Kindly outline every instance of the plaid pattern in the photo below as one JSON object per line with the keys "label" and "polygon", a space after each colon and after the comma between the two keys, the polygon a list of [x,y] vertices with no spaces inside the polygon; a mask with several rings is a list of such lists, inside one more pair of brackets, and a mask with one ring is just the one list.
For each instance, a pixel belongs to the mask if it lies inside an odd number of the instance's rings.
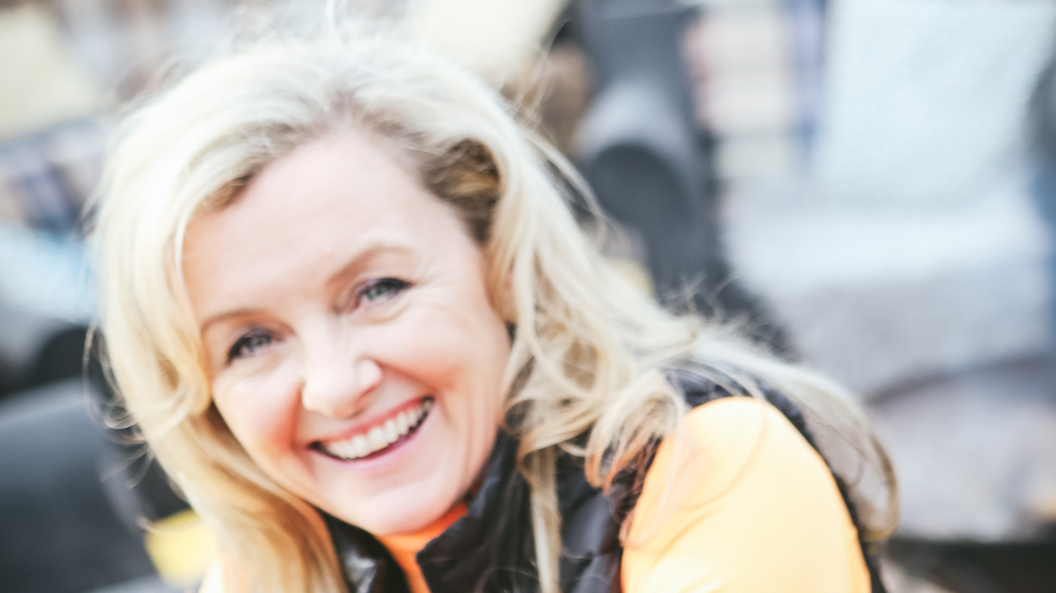
{"label": "plaid pattern", "polygon": [[87,198],[97,183],[105,149],[106,136],[103,128],[96,120],[82,119],[57,125],[37,133],[0,145],[0,221],[21,223],[58,233],[67,233],[79,229],[80,213]]}
{"label": "plaid pattern", "polygon": [[787,46],[790,53],[793,91],[795,99],[795,116],[794,127],[801,143],[808,150],[812,147],[816,134],[821,102],[823,78],[825,34],[825,24],[827,9],[825,0],[784,0],[787,30]]}
{"label": "plaid pattern", "polygon": [[769,177],[781,177],[801,173],[814,140],[822,85],[823,53],[827,0],[757,0],[749,2],[728,2],[720,0],[696,0],[702,9],[702,19],[688,31],[686,51],[693,83],[698,124],[713,134],[717,142],[717,166],[720,177],[731,183]]}
{"label": "plaid pattern", "polygon": [[[282,9],[284,0],[181,0],[177,2],[158,0],[37,0],[37,4],[49,10],[61,24],[68,53],[120,102],[143,92],[173,62],[206,54],[230,35],[231,25],[238,7]],[[81,209],[98,181],[106,145],[106,131],[99,121],[88,118],[59,123],[31,134],[0,144],[0,222],[14,222],[57,233],[66,233],[79,230]],[[289,3],[290,13],[322,15],[319,1]]]}
{"label": "plaid pattern", "polygon": [[[231,36],[240,10],[267,10],[286,24],[317,23],[324,13],[326,0],[38,0],[32,2],[49,10],[61,25],[69,53],[119,102],[137,96],[163,75],[169,65],[207,55]],[[106,131],[99,122],[90,118],[61,123],[0,145],[0,222],[17,222],[60,233],[79,229],[81,209],[98,180],[106,144]],[[401,8],[403,1],[351,0],[342,6],[377,12]],[[13,4],[0,0],[0,9]]]}
{"label": "plaid pattern", "polygon": [[[85,71],[120,101],[133,97],[145,89],[163,67],[174,58],[189,57],[212,46],[225,35],[234,0],[182,0],[178,2],[159,0],[38,0],[33,3],[44,8],[56,18],[62,29],[67,52]],[[85,118],[62,122],[0,144],[0,222],[13,222],[60,234],[79,231],[81,209],[98,182],[107,140],[105,127],[97,119]]]}

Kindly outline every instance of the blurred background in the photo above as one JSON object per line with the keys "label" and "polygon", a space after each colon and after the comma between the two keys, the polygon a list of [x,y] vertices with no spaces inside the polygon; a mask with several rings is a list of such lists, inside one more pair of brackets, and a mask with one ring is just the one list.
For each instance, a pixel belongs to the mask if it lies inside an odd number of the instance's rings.
{"label": "blurred background", "polygon": [[[1056,1],[1034,0],[375,0],[352,3],[463,62],[499,87],[585,173],[614,224],[603,249],[629,276],[673,310],[693,309],[731,321],[784,356],[823,371],[852,389],[871,415],[894,460],[902,491],[902,527],[885,549],[885,578],[893,593],[1039,593],[1056,591],[1056,356],[1052,238],[1056,213]],[[190,0],[0,0],[0,590],[18,593],[163,592],[193,588],[216,553],[210,534],[180,499],[115,407],[92,347],[84,349],[95,312],[91,258],[83,243],[82,208],[97,183],[113,121],[123,103],[155,87],[178,64],[201,57],[228,40],[247,9],[268,8],[293,24],[319,22],[325,2]]]}

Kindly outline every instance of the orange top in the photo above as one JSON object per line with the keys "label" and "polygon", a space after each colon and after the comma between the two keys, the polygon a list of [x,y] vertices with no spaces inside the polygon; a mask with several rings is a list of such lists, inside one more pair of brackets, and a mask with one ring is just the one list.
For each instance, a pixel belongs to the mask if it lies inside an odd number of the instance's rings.
{"label": "orange top", "polygon": [[[623,590],[627,593],[772,593],[870,593],[870,581],[855,529],[827,464],[778,410],[758,400],[732,397],[717,400],[690,410],[685,419],[686,434],[670,436],[663,441],[645,480],[623,556],[622,569]],[[465,506],[460,504],[428,529],[413,535],[380,538],[406,573],[413,593],[429,593],[415,558],[415,554],[465,513]],[[687,446],[677,449],[673,445],[680,440]]]}
{"label": "orange top", "polygon": [[854,526],[833,477],[823,459],[775,407],[755,399],[730,396],[698,407],[687,413],[686,424],[692,445],[676,460],[675,436],[664,440],[648,472],[623,555],[622,578],[626,593],[687,593],[691,592],[756,593],[869,593],[871,584]]}
{"label": "orange top", "polygon": [[[870,593],[870,580],[853,525],[833,477],[823,459],[780,412],[768,404],[751,398],[729,397],[700,406],[687,413],[684,432],[665,437],[646,476],[622,559],[623,590],[629,593]],[[429,593],[414,555],[467,512],[461,503],[425,531],[411,535],[380,538],[406,573],[412,593]],[[212,575],[201,590],[220,591],[218,575]]]}
{"label": "orange top", "polygon": [[386,547],[403,570],[405,574],[412,593],[430,593],[415,557],[431,540],[437,537],[467,512],[465,504],[459,503],[436,522],[424,530],[413,534],[392,536],[383,536],[376,538]]}

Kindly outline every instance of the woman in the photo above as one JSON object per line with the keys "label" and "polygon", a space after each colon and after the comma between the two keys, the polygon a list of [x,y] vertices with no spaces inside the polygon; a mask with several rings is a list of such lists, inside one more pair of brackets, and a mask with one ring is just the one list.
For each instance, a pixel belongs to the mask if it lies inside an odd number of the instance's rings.
{"label": "woman", "polygon": [[811,430],[859,476],[879,476],[883,496],[894,496],[887,460],[859,412],[825,381],[753,350],[722,329],[663,312],[610,269],[574,222],[564,193],[586,190],[562,157],[514,122],[496,93],[457,67],[388,38],[363,36],[353,39],[258,44],[209,63],[128,117],[106,175],[97,223],[105,336],[114,376],[144,436],[170,475],[219,536],[225,560],[204,588],[234,591],[603,591],[869,591],[870,577],[862,541],[884,536],[895,512],[857,496],[860,518],[812,444]]}

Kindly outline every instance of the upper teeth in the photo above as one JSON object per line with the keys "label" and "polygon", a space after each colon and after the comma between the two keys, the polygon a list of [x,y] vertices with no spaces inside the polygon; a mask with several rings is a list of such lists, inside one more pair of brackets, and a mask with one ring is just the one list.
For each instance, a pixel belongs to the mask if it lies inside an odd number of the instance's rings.
{"label": "upper teeth", "polygon": [[366,456],[385,448],[416,427],[428,412],[432,405],[432,399],[425,399],[415,408],[403,411],[383,424],[374,427],[365,433],[360,433],[339,441],[333,441],[323,444],[324,449],[333,456],[345,459],[354,459]]}

